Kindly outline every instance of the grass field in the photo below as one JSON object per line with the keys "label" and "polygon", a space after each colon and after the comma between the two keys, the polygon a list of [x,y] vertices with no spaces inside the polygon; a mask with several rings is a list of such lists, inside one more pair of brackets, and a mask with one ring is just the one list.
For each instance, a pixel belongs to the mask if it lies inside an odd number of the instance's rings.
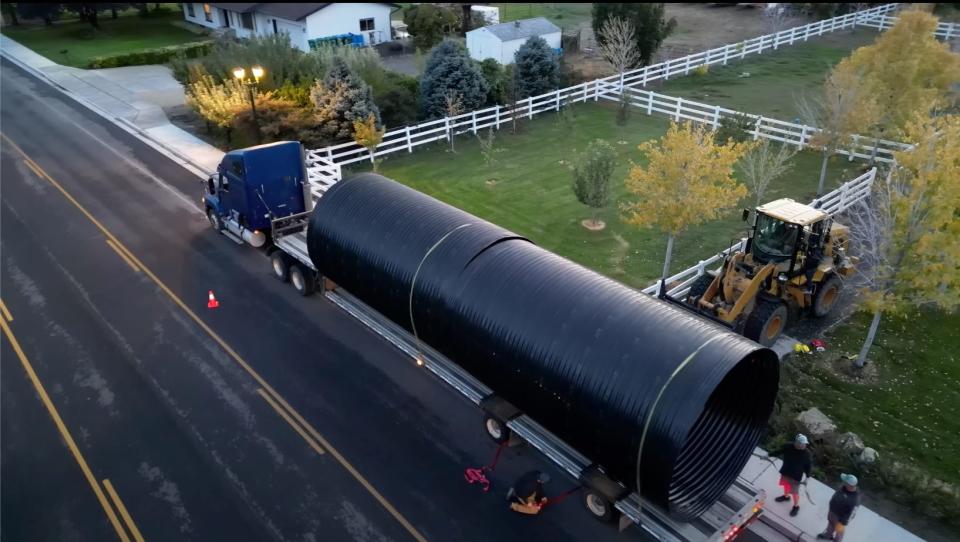
{"label": "grass field", "polygon": [[572,28],[583,23],[589,23],[591,16],[592,4],[588,3],[500,3],[492,5],[500,9],[500,23],[509,22],[514,20],[538,17],[544,17],[562,28]]}
{"label": "grass field", "polygon": [[931,311],[922,311],[903,318],[892,316],[883,319],[869,357],[877,372],[876,383],[859,384],[839,376],[850,363],[844,356],[857,354],[871,322],[869,315],[860,313],[825,337],[830,348],[821,361],[798,358],[795,362],[802,364],[799,371],[792,371],[783,392],[799,410],[816,405],[835,421],[842,431],[853,431],[862,437],[867,445],[880,450],[882,460],[884,453],[908,464],[914,465],[947,482],[960,484],[960,458],[957,454],[960,436],[960,353],[955,331],[960,328],[960,314],[947,314]]}
{"label": "grass field", "polygon": [[[873,42],[878,35],[875,30],[859,29],[854,32],[842,31],[816,38],[806,43],[786,46],[776,51],[767,52],[730,63],[726,66],[718,65],[711,66],[709,73],[702,76],[693,74],[668,81],[652,90],[709,104],[715,104],[741,111],[769,116],[789,122],[797,118],[796,97],[805,93],[816,92],[832,67],[856,48]],[[749,77],[740,77],[745,73],[749,73]]]}
{"label": "grass field", "polygon": [[[607,228],[598,232],[585,230],[580,221],[591,216],[591,210],[577,201],[572,191],[568,162],[593,139],[604,138],[618,150],[620,160],[611,182],[613,199],[621,202],[625,196],[624,182],[631,161],[643,163],[644,159],[636,145],[660,137],[667,130],[668,120],[635,113],[626,127],[616,126],[613,106],[589,103],[572,107],[573,120],[567,123],[554,114],[544,114],[527,122],[520,134],[512,135],[508,127],[496,133],[497,163],[489,167],[484,163],[477,140],[471,135],[458,136],[456,154],[448,153],[445,143],[419,149],[413,155],[395,153],[380,167],[383,174],[455,206],[528,237],[544,247],[631,286],[644,287],[660,275],[666,239],[656,230],[640,229],[622,224],[617,206],[612,205],[600,214]],[[678,271],[709,256],[741,236],[744,229],[737,211],[731,211],[726,219],[696,228],[681,236],[675,246],[673,270]],[[765,199],[789,196],[805,201],[814,196],[820,157],[812,152],[797,155],[794,169],[769,189]],[[833,185],[855,176],[857,164],[838,159],[831,164],[829,180]],[[752,200],[745,200],[743,205],[752,205]],[[357,170],[369,168],[363,163]]]}
{"label": "grass field", "polygon": [[75,67],[85,67],[92,58],[198,41],[198,35],[171,23],[184,20],[182,13],[174,7],[170,12],[145,18],[137,16],[135,10],[129,10],[116,19],[111,19],[109,11],[102,12],[98,20],[102,30],[95,31],[90,24],[76,20],[62,20],[49,27],[39,24],[23,24],[18,27],[5,26],[2,30],[4,34],[57,63]]}

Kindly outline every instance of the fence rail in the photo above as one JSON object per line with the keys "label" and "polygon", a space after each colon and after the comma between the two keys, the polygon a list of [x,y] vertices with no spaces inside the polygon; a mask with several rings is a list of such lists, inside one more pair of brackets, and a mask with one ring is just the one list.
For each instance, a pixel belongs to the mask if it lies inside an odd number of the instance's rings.
{"label": "fence rail", "polygon": [[[812,201],[809,205],[823,210],[829,214],[836,215],[869,196],[877,172],[877,168],[872,168],[868,172],[845,183],[835,190]],[[746,240],[741,241],[704,260],[667,278],[665,282],[670,289],[666,292],[672,296],[684,296],[695,281],[712,267],[721,262],[730,252],[739,250],[743,247]],[[661,284],[660,280],[643,289],[642,292],[658,296]]]}
{"label": "fence rail", "polygon": [[[897,22],[898,18],[884,14],[876,14],[869,17],[865,20],[857,23],[859,25],[874,28],[883,31],[892,27]],[[934,35],[938,38],[948,41],[952,39],[960,38],[960,24],[947,22],[938,22]]]}

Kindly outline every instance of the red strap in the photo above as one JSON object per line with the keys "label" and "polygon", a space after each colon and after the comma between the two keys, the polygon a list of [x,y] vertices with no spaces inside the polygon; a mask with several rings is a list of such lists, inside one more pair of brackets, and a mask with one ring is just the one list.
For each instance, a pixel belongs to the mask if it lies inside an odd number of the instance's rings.
{"label": "red strap", "polygon": [[551,505],[557,504],[561,502],[571,495],[575,493],[581,489],[581,486],[576,486],[552,498],[549,498],[541,507],[541,509]]}
{"label": "red strap", "polygon": [[508,445],[508,440],[499,445],[491,464],[477,468],[467,468],[464,472],[464,478],[469,484],[478,483],[482,486],[482,491],[488,493],[491,483],[484,473],[487,471],[493,471],[500,457],[502,450]]}

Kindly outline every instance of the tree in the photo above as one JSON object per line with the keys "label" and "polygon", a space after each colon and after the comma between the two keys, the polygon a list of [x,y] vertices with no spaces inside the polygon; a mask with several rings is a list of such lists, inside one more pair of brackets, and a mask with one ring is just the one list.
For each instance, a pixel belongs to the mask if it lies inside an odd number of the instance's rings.
{"label": "tree", "polygon": [[379,110],[373,101],[371,88],[358,77],[354,75],[345,61],[337,56],[323,81],[317,81],[311,89],[311,100],[314,106],[316,120],[321,134],[331,142],[337,142],[352,138],[355,120],[364,120],[370,115],[374,116],[378,125],[380,125],[380,117]]}
{"label": "tree", "polygon": [[488,90],[486,105],[496,105],[505,103],[507,99],[507,86],[505,80],[505,71],[502,65],[496,59],[488,58],[481,62],[479,68],[487,84]]}
{"label": "tree", "polygon": [[354,132],[353,137],[356,143],[366,148],[370,154],[373,172],[377,172],[378,162],[375,157],[376,149],[378,145],[382,142],[385,130],[378,126],[376,117],[371,113],[365,120],[354,120],[353,125]]}
{"label": "tree", "polygon": [[449,90],[458,92],[463,110],[472,110],[483,106],[487,99],[488,90],[486,82],[476,65],[469,57],[465,49],[455,42],[446,40],[431,50],[420,84],[420,106],[422,118],[433,119],[446,115],[447,109],[446,96]]}
{"label": "tree", "polygon": [[51,26],[58,17],[61,11],[61,4],[57,3],[45,3],[17,2],[16,9],[21,18],[29,20],[32,19],[43,19],[45,26]]}
{"label": "tree", "polygon": [[939,42],[933,33],[937,25],[937,18],[928,13],[913,10],[901,12],[895,26],[881,34],[874,44],[856,49],[846,61],[863,78],[866,91],[875,105],[876,115],[869,131],[879,138],[903,140],[906,126],[915,119],[917,114],[928,115],[932,112],[950,107],[956,100],[954,86],[960,79],[960,53],[951,52],[948,44]]}
{"label": "tree", "polygon": [[663,3],[594,3],[592,9],[592,27],[597,38],[598,44],[602,47],[605,41],[603,30],[604,25],[607,20],[614,17],[620,18],[630,24],[634,29],[637,48],[640,56],[640,64],[645,65],[650,63],[656,51],[665,39],[674,29],[676,25],[675,19],[665,20],[665,9]]}
{"label": "tree", "polygon": [[766,189],[773,180],[788,172],[792,167],[791,160],[797,152],[787,145],[779,145],[775,151],[773,145],[769,140],[764,140],[745,153],[738,163],[738,168],[744,181],[755,197],[755,206],[761,206]]}
{"label": "tree", "polygon": [[599,219],[599,211],[608,205],[610,197],[609,183],[616,164],[617,154],[614,148],[608,143],[600,138],[589,144],[586,150],[575,159],[573,170],[573,190],[578,200],[594,210],[590,223],[593,229],[601,229],[605,226]]}
{"label": "tree", "polygon": [[19,26],[19,21],[17,15],[17,11],[16,6],[12,3],[8,2],[4,4],[4,8],[6,12],[12,26]]}
{"label": "tree", "polygon": [[495,136],[493,127],[488,127],[487,136],[483,137],[478,133],[475,134],[479,143],[483,160],[488,169],[492,169],[496,162],[496,155],[500,150],[495,147]]}
{"label": "tree", "polygon": [[849,217],[856,253],[862,258],[858,268],[867,283],[862,296],[863,308],[873,314],[869,330],[855,364],[859,368],[865,364],[883,314],[904,314],[921,305],[932,305],[944,310],[953,310],[960,306],[960,175],[960,115],[951,115],[932,118],[919,115],[904,130],[910,141],[916,142],[911,149],[894,153],[896,164],[884,179],[876,179],[870,200],[853,209]]}
{"label": "tree", "polygon": [[644,227],[655,227],[667,234],[667,245],[663,273],[664,280],[668,277],[673,245],[676,237],[689,227],[719,218],[727,210],[735,206],[748,190],[733,177],[734,165],[754,143],[739,143],[731,141],[725,144],[716,144],[708,127],[688,123],[680,124],[672,123],[667,133],[657,141],[650,141],[638,146],[646,155],[648,162],[646,167],[634,164],[631,168],[626,183],[626,188],[634,198],[622,205],[623,219],[626,223]]}
{"label": "tree", "polygon": [[211,75],[203,75],[186,87],[186,103],[192,107],[197,113],[209,123],[225,129],[228,141],[230,141],[233,118],[238,111],[249,107],[248,96],[248,91],[241,82],[234,79],[228,80],[219,85]]}
{"label": "tree", "polygon": [[629,111],[629,103],[624,86],[624,75],[626,71],[637,66],[641,60],[636,38],[636,32],[631,23],[619,17],[610,17],[602,24],[601,33],[603,38],[600,44],[600,50],[603,57],[620,75],[620,86],[621,98],[617,117],[618,123],[622,125],[626,123]]}
{"label": "tree", "polygon": [[850,141],[852,135],[863,131],[872,123],[876,113],[875,104],[864,82],[866,74],[845,59],[838,64],[827,78],[819,95],[812,98],[801,96],[798,100],[797,107],[804,122],[819,129],[810,139],[810,144],[821,148],[823,157],[817,192],[817,196],[823,195],[829,158]]}
{"label": "tree", "polygon": [[515,54],[514,70],[515,88],[519,99],[540,95],[555,90],[559,87],[559,65],[557,56],[542,37],[533,36],[524,43]]}
{"label": "tree", "polygon": [[[462,96],[460,92],[454,89],[447,89],[444,95],[445,114],[448,118],[456,116],[463,112],[463,107]],[[447,126],[448,138],[450,142],[451,152],[456,152],[454,142],[455,138],[455,134],[448,121]]]}
{"label": "tree", "polygon": [[98,16],[100,11],[111,9],[112,4],[106,3],[68,3],[62,5],[67,9],[76,13],[81,21],[88,22],[94,29],[99,30],[100,28]]}
{"label": "tree", "polygon": [[454,28],[458,21],[457,15],[449,9],[427,3],[411,4],[404,9],[404,22],[409,33],[413,38],[415,48],[427,51],[442,41],[445,35]]}

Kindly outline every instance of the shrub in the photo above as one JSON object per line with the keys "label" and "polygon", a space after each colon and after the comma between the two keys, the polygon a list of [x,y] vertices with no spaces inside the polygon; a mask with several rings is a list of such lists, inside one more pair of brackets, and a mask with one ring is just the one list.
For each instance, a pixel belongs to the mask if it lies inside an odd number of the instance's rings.
{"label": "shrub", "polygon": [[692,73],[696,76],[701,77],[707,76],[709,72],[709,65],[705,64],[692,69]]}
{"label": "shrub", "polygon": [[[265,141],[292,140],[301,141],[309,147],[318,147],[326,143],[315,128],[315,121],[309,111],[300,106],[294,101],[281,98],[274,94],[269,93],[258,96],[256,102],[258,123]],[[237,109],[232,122],[232,127],[246,139],[252,140],[255,133],[255,127],[250,106]]]}
{"label": "shrub", "polygon": [[479,63],[479,69],[487,84],[488,90],[486,104],[490,106],[505,103],[507,99],[506,92],[505,72],[502,65],[496,59],[488,58]]}
{"label": "shrub", "polygon": [[597,139],[589,144],[586,150],[575,158],[573,170],[573,191],[579,201],[593,209],[592,222],[595,226],[599,225],[599,211],[609,203],[610,195],[610,178],[616,165],[617,153],[611,145],[602,139]]}
{"label": "shrub", "polygon": [[420,85],[420,107],[422,116],[427,119],[439,118],[446,115],[446,98],[448,91],[454,91],[459,94],[462,110],[469,111],[482,107],[487,99],[488,88],[483,76],[462,46],[450,40],[446,40],[431,51]]}
{"label": "shrub", "polygon": [[419,81],[415,78],[387,70],[378,87],[371,85],[373,89],[373,99],[380,111],[382,123],[390,130],[404,125],[413,124],[417,121],[418,111]]}
{"label": "shrub", "polygon": [[213,41],[203,41],[159,48],[149,49],[134,52],[93,58],[85,68],[92,69],[113,68],[118,67],[157,64],[164,64],[176,58],[192,59],[205,55],[212,49]]}
{"label": "shrub", "polygon": [[285,82],[272,93],[279,100],[290,101],[301,107],[307,107],[311,105],[310,90],[312,84],[294,84],[290,82]]}
{"label": "shrub", "polygon": [[559,64],[555,52],[549,47],[544,39],[538,36],[534,36],[529,39],[520,47],[515,56],[515,82],[517,94],[519,99],[535,96],[555,90],[559,87]]}
{"label": "shrub", "polygon": [[331,67],[323,81],[318,81],[311,89],[311,97],[318,127],[322,136],[332,142],[339,142],[352,137],[354,121],[367,119],[370,114],[375,117],[377,126],[381,125],[379,110],[374,103],[370,87],[352,73],[344,60],[335,58]]}
{"label": "shrub", "polygon": [[718,144],[722,144],[732,139],[736,142],[743,142],[752,139],[752,131],[755,121],[749,116],[743,113],[737,113],[721,118],[717,129],[714,136],[715,140]]}

